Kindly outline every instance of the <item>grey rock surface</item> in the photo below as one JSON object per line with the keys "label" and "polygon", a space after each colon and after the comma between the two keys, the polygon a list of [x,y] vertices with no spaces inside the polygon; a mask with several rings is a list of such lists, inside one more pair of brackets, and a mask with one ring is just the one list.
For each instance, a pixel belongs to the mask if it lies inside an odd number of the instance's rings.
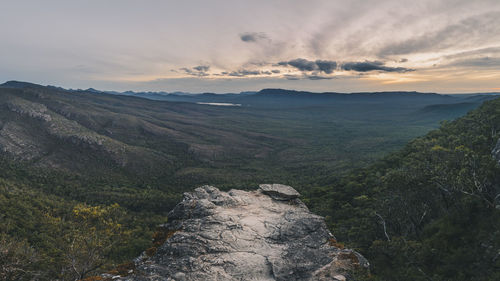
{"label": "grey rock surface", "polygon": [[271,193],[265,193],[271,186],[267,185],[255,191],[232,190],[228,192],[223,192],[212,186],[198,187],[194,192],[184,193],[184,199],[169,214],[169,222],[162,226],[166,239],[164,243],[148,255],[144,252],[136,261],[136,268],[130,276],[119,277],[113,280],[135,280],[139,281],[152,280],[164,281],[169,280],[260,280],[350,280],[349,271],[357,267],[368,267],[368,262],[359,254],[351,250],[338,248],[334,237],[328,230],[322,217],[312,214],[302,202],[296,198],[298,194],[293,188],[280,185],[271,185],[272,189],[291,198],[286,201],[273,199]]}
{"label": "grey rock surface", "polygon": [[45,105],[28,101],[23,99],[15,99],[8,102],[7,105],[8,109],[14,112],[18,113],[22,115],[26,115],[36,119],[42,120],[47,122],[53,120],[49,114],[46,114],[47,108]]}
{"label": "grey rock surface", "polygon": [[259,187],[262,192],[277,200],[288,200],[298,198],[300,195],[296,190],[289,186],[284,185],[280,184],[263,184],[259,185]]}

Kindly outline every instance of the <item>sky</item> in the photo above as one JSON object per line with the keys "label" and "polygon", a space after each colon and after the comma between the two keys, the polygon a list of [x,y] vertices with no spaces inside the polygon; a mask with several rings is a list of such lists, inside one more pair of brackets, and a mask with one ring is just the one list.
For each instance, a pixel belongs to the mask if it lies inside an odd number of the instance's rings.
{"label": "sky", "polygon": [[104,90],[211,92],[221,93],[259,90],[265,88],[280,88],[315,91],[353,92],[366,91],[416,91],[445,93],[500,92],[500,0],[396,0],[306,0],[251,0],[197,0],[170,1],[150,0],[94,0],[76,1],[60,0],[2,1],[2,15],[0,19],[0,81],[17,80],[76,89],[93,88]]}

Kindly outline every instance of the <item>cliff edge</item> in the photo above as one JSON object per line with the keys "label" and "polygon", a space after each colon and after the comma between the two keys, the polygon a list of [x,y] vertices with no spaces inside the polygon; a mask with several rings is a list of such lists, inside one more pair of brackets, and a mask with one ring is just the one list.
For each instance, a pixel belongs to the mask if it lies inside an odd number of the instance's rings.
{"label": "cliff edge", "polygon": [[350,280],[350,271],[356,268],[368,268],[369,264],[365,258],[353,250],[345,249],[336,242],[335,238],[328,230],[322,217],[312,214],[304,204],[298,199],[299,193],[289,186],[274,184],[267,184],[254,191],[232,190],[228,192],[223,192],[212,186],[199,187],[192,192],[184,194],[184,199],[170,212],[168,223],[161,226],[165,234],[163,244],[142,254],[135,262],[135,267],[127,277],[112,276],[113,280],[141,281],[150,280],[162,280],[260,280]]}

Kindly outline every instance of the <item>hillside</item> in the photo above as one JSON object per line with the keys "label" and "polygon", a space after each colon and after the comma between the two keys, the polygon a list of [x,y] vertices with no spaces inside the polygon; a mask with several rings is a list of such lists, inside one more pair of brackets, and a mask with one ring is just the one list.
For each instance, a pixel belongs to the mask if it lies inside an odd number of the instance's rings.
{"label": "hillside", "polygon": [[306,201],[314,211],[327,216],[330,227],[341,241],[348,241],[346,245],[356,248],[370,260],[375,280],[497,280],[500,267],[500,172],[499,159],[500,99],[487,102],[456,121],[444,123],[440,128],[412,141],[400,151],[392,154],[368,168],[354,171],[343,177],[339,177],[324,187],[312,189],[306,196],[310,201]]}
{"label": "hillside", "polygon": [[[278,97],[269,98],[276,90],[264,90],[258,93],[241,95],[240,99],[258,99],[259,103],[241,107],[221,107],[180,102],[155,101],[134,97],[112,95],[94,91],[70,91],[55,87],[47,87],[21,82],[7,82],[0,89],[1,120],[0,145],[6,156],[29,163],[30,166],[53,169],[85,178],[89,176],[106,184],[152,186],[161,190],[188,188],[201,183],[226,184],[230,182],[234,185],[259,183],[253,178],[258,175],[262,181],[290,181],[287,171],[309,169],[321,176],[325,170],[341,172],[354,167],[359,167],[401,146],[407,141],[434,128],[441,120],[456,118],[480,103],[471,103],[464,107],[449,108],[460,104],[456,98],[433,94],[401,93],[356,94],[352,95],[301,93],[299,101],[291,91],[279,90]],[[320,103],[305,104],[304,100],[315,100],[314,96],[321,96]],[[348,104],[339,100],[337,96],[349,99]],[[305,183],[300,177],[292,180],[301,184]],[[262,108],[256,104],[266,104]]]}
{"label": "hillside", "polygon": [[[436,128],[443,119],[452,119],[465,113],[471,107],[453,106],[461,99],[415,93],[395,99],[372,94],[360,94],[355,102],[343,103],[333,100],[314,105],[294,101],[293,97],[281,95],[265,106],[222,107],[183,102],[158,101],[91,91],[74,91],[19,82],[9,82],[0,87],[0,182],[0,236],[2,259],[10,266],[1,273],[18,280],[39,276],[40,280],[74,280],[75,276],[87,276],[91,273],[111,269],[121,262],[128,261],[150,246],[150,240],[157,225],[166,221],[166,215],[179,201],[183,192],[208,183],[215,185],[224,190],[235,187],[253,189],[261,182],[279,182],[295,186],[303,195],[303,200],[318,214],[325,215],[330,227],[339,238],[375,261],[374,272],[383,276],[384,263],[371,253],[373,242],[381,238],[379,221],[373,218],[373,210],[388,221],[385,207],[379,205],[387,187],[365,182],[373,179],[377,184],[382,173],[372,167],[399,168],[385,164],[387,160],[366,168],[377,160],[402,147],[410,140]],[[449,135],[470,133],[470,128],[464,125],[455,131],[436,131]],[[495,116],[495,112],[476,116],[495,101],[486,103],[473,117]],[[448,100],[452,111],[441,105]],[[414,157],[400,152],[398,158]],[[351,170],[365,168],[360,174]],[[267,94],[252,93],[244,96]],[[485,133],[477,130],[478,137]]]}

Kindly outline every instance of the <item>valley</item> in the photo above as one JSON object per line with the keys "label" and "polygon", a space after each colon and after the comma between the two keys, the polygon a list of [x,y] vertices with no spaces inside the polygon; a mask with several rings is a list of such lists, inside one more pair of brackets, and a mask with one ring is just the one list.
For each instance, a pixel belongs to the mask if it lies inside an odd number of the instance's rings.
{"label": "valley", "polygon": [[[34,264],[48,276],[59,275],[62,269],[67,279],[72,275],[64,269],[69,264],[62,252],[68,243],[83,240],[88,235],[96,235],[114,247],[100,250],[102,264],[87,273],[111,269],[119,263],[128,261],[150,246],[150,241],[157,225],[168,220],[167,214],[180,200],[183,193],[205,184],[215,185],[222,190],[237,189],[252,190],[262,183],[280,183],[293,186],[303,195],[302,199],[314,212],[324,216],[332,232],[347,244],[377,262],[378,257],[370,255],[373,241],[384,240],[374,212],[380,215],[386,187],[379,186],[378,176],[386,180],[383,169],[392,169],[393,157],[401,157],[416,142],[408,142],[442,126],[452,126],[444,120],[453,120],[496,96],[475,95],[465,97],[411,92],[405,93],[386,92],[349,94],[300,92],[271,89],[249,94],[207,95],[182,96],[182,101],[161,100],[91,91],[75,91],[20,82],[8,82],[0,86],[0,115],[1,181],[2,234],[7,241],[14,238],[35,248],[40,258]],[[94,209],[118,226],[112,236],[105,235],[107,224],[99,225],[100,217],[84,221],[77,215]],[[81,223],[95,224],[93,233],[78,232]],[[211,103],[238,104],[242,106],[215,106]],[[393,215],[384,213],[384,218],[390,222]],[[384,272],[379,264],[373,272]],[[53,260],[49,266],[43,262]],[[393,153],[403,148],[403,152]]]}

